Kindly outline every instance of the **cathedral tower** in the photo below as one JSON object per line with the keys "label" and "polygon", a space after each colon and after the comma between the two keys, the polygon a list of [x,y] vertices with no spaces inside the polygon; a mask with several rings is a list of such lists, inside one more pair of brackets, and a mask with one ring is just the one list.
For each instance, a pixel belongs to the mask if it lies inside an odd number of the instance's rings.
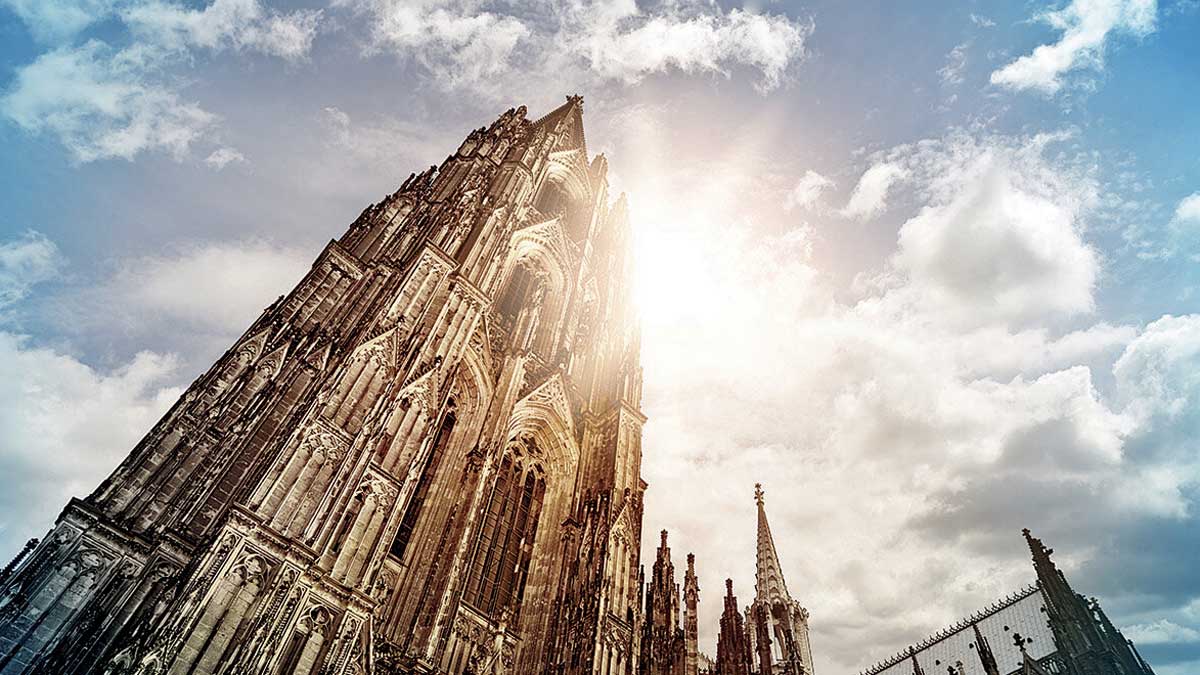
{"label": "cathedral tower", "polygon": [[523,106],[476,130],[440,165],[409,177],[398,190],[366,209],[340,238],[329,243],[297,287],[271,305],[209,370],[198,378],[95,493],[67,505],[49,535],[0,581],[0,673],[276,674],[411,673],[626,673],[636,660],[641,526],[641,376],[637,329],[628,303],[629,229],[624,198],[610,205],[604,156],[588,158],[580,97],[573,97],[541,120],[528,120]]}
{"label": "cathedral tower", "polygon": [[[760,655],[760,668],[768,668],[777,675],[812,675],[813,669],[808,626],[808,611],[790,596],[786,586],[764,507],[764,493],[759,483],[755,485],[755,497],[757,508],[756,591],[754,601],[747,612],[746,620],[752,653]],[[760,643],[767,638],[773,644],[765,645]],[[764,665],[773,662],[773,666]]]}

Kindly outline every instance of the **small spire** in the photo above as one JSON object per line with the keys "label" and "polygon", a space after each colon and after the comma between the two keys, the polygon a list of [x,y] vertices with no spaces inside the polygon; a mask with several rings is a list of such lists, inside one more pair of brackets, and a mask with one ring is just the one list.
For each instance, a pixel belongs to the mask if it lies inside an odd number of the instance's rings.
{"label": "small spire", "polygon": [[975,638],[975,647],[980,661],[986,675],[999,675],[999,666],[987,640],[982,634],[977,623],[973,623],[972,626]]}
{"label": "small spire", "polygon": [[666,549],[667,545],[668,535],[668,530],[664,529],[660,532],[661,536],[661,547]]}

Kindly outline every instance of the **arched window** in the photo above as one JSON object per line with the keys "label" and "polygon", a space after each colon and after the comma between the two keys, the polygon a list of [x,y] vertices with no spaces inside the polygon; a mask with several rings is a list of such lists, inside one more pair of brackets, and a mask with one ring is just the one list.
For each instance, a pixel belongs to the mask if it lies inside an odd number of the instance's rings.
{"label": "arched window", "polygon": [[535,199],[535,208],[546,217],[560,217],[565,232],[574,242],[579,242],[586,236],[590,219],[590,209],[585,199],[575,198],[561,181],[548,179],[544,182]]}
{"label": "arched window", "polygon": [[549,216],[563,215],[568,211],[570,204],[570,199],[568,194],[561,184],[555,181],[547,180],[539,192],[535,201],[535,208],[544,215]]}
{"label": "arched window", "polygon": [[445,414],[417,485],[406,507],[397,532],[390,549],[390,554],[402,560],[409,544],[428,494],[432,481],[445,454],[457,419],[452,411]]}
{"label": "arched window", "polygon": [[467,589],[466,599],[477,609],[497,620],[507,609],[510,613],[510,626],[517,622],[545,494],[545,482],[540,467],[511,456],[505,458],[497,475],[478,533]]}
{"label": "arched window", "polygon": [[498,311],[503,319],[510,324],[514,324],[521,312],[528,304],[533,295],[537,282],[536,276],[529,271],[524,265],[518,264],[515,268],[497,304]]}

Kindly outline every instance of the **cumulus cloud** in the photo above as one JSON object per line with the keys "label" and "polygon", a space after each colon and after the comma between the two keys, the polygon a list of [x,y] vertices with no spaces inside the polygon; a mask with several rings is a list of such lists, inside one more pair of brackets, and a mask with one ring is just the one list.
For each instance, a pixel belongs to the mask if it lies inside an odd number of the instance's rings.
{"label": "cumulus cloud", "polygon": [[1098,253],[1083,240],[1084,216],[1095,203],[1097,188],[1089,173],[1047,158],[1045,148],[1058,137],[1046,136],[1018,139],[978,139],[959,134],[942,143],[925,144],[906,159],[929,198],[919,212],[901,226],[894,265],[904,273],[925,302],[966,306],[973,312],[989,311],[1005,319],[1023,319],[1034,315],[1087,313],[1094,308],[1093,293],[1099,271]]}
{"label": "cumulus cloud", "polygon": [[803,58],[805,42],[812,27],[783,17],[753,13],[738,9],[723,13],[687,3],[654,12],[644,12],[633,2],[582,2],[565,14],[557,45],[570,46],[602,77],[635,82],[650,73],[676,69],[686,72],[722,73],[733,64],[756,68],[761,77],[756,86],[763,92],[777,88],[789,63]]}
{"label": "cumulus cloud", "polygon": [[1099,70],[1103,68],[1105,52],[1115,36],[1126,35],[1138,38],[1151,34],[1156,28],[1157,0],[1073,0],[1070,4],[1061,9],[1043,13],[1036,17],[1062,33],[1057,42],[1040,46],[992,73],[991,83],[1015,90],[1033,89],[1048,95],[1056,94],[1064,86],[1064,77],[1070,72],[1083,69]]}
{"label": "cumulus cloud", "polygon": [[183,96],[181,83],[169,75],[172,68],[193,58],[196,50],[217,51],[228,48],[254,51],[292,61],[301,60],[309,51],[322,12],[302,10],[286,14],[266,10],[258,0],[218,0],[201,11],[155,0],[97,3],[75,2],[49,3],[47,9],[20,13],[36,33],[58,16],[88,16],[98,21],[106,11],[119,18],[133,39],[122,49],[94,38],[80,45],[65,43],[38,56],[32,63],[20,67],[0,102],[0,113],[28,133],[54,135],[78,163],[117,158],[130,160],[145,152],[162,151],[181,161],[197,143],[213,141],[219,118]]}
{"label": "cumulus cloud", "polygon": [[168,355],[144,352],[114,369],[100,370],[78,361],[76,357],[33,344],[28,338],[0,331],[0,398],[7,402],[0,409],[0,474],[4,474],[6,488],[0,494],[0,550],[13,552],[30,537],[42,536],[52,523],[54,517],[70,497],[86,495],[114,467],[182,392],[177,386],[176,360]]}
{"label": "cumulus cloud", "polygon": [[214,126],[216,117],[200,108],[196,103],[183,100],[176,91],[147,79],[141,51],[115,50],[99,41],[90,41],[78,47],[61,47],[38,57],[33,63],[18,70],[14,83],[0,101],[0,111],[24,130],[33,133],[48,133],[57,137],[79,163],[114,158],[130,160],[144,151],[162,150],[178,159],[184,157],[192,145]]}
{"label": "cumulus cloud", "polygon": [[758,71],[755,86],[763,93],[779,87],[789,66],[803,59],[812,26],[780,15],[762,14],[734,8],[727,12],[701,2],[670,3],[646,9],[631,1],[583,0],[567,3],[548,3],[519,7],[499,2],[466,0],[444,3],[385,0],[340,0],[340,4],[370,18],[372,30],[371,50],[388,50],[416,63],[449,87],[463,86],[493,94],[498,90],[494,78],[519,76],[562,77],[575,80],[638,82],[649,74],[667,72],[728,74],[734,66]]}
{"label": "cumulus cloud", "polygon": [[371,49],[393,51],[420,64],[440,76],[450,85],[477,84],[508,69],[517,43],[531,34],[530,30],[520,18],[482,9],[482,3],[471,0],[460,0],[447,3],[422,0],[415,2],[402,2],[395,0],[340,0],[340,4],[369,17],[372,35]]}
{"label": "cumulus cloud", "polygon": [[869,167],[860,178],[846,205],[841,211],[844,216],[861,220],[865,220],[880,214],[886,207],[889,190],[898,181],[907,177],[907,170],[899,164],[884,162]]}
{"label": "cumulus cloud", "polygon": [[824,191],[836,186],[832,180],[812,170],[807,170],[786,197],[784,204],[784,209],[790,211],[797,208],[810,209],[814,207]]}
{"label": "cumulus cloud", "polygon": [[1181,200],[1178,204],[1174,213],[1173,222],[1179,225],[1194,227],[1200,226],[1200,192],[1195,192]]}

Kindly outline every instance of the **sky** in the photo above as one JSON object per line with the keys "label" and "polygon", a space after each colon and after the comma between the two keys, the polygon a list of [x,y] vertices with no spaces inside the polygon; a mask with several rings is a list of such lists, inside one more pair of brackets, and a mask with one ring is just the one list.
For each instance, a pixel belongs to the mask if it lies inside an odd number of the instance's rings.
{"label": "sky", "polygon": [[760,481],[790,592],[809,609],[817,672],[851,674],[1034,580],[1021,527],[1043,538],[1079,592],[1096,597],[1161,675],[1200,672],[1200,252],[1200,7],[1196,0],[1070,0],[1055,2],[799,2],[420,0],[0,0],[0,496],[0,559],[46,531],[68,496],[87,494],[268,302],[291,288],[326,241],[411,172],[439,162],[474,128],[523,103],[536,118],[576,92],[584,96],[588,150],[607,154],[614,189],[630,195],[643,340],[647,559],[665,527],[678,560],[695,551],[701,587],[701,649],[713,655],[725,577],[745,604],[753,596],[755,483]]}

